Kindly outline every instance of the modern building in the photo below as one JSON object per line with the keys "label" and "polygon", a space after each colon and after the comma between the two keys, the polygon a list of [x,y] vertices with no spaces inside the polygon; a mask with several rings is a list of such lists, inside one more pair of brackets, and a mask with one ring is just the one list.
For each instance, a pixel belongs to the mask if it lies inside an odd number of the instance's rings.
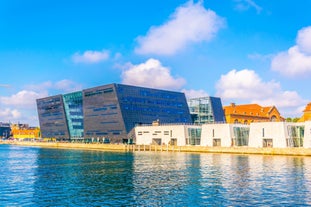
{"label": "modern building", "polygon": [[167,124],[162,124],[160,125],[153,125],[139,126],[135,127],[135,138],[134,142],[138,145],[166,145],[175,146],[196,145],[201,145],[201,126],[197,125],[187,124],[178,124],[180,125],[174,124],[171,125]]}
{"label": "modern building", "polygon": [[214,123],[225,123],[225,117],[221,101],[221,99],[217,97],[202,97],[198,98],[194,98],[190,99],[187,100],[191,116],[193,120],[193,123],[197,124]]}
{"label": "modern building", "polygon": [[0,122],[0,138],[9,138],[11,134],[11,128],[9,123],[6,123]]}
{"label": "modern building", "polygon": [[233,103],[230,103],[232,104],[228,106],[224,106],[224,111],[227,124],[228,123],[236,123],[249,124],[255,122],[281,122],[286,120],[280,115],[280,114],[276,107],[274,106],[263,107],[257,104],[251,104],[237,105]]}
{"label": "modern building", "polygon": [[242,146],[248,146],[249,138],[249,132],[250,128],[249,125],[239,124],[228,124],[224,123],[226,124],[206,124],[202,125],[201,144],[203,146],[225,147]]}
{"label": "modern building", "polygon": [[187,124],[181,125],[172,124],[172,125],[165,124],[142,126],[136,126],[132,132],[136,144],[141,145],[171,145],[184,146],[191,145],[196,146],[219,147],[242,147],[265,148],[294,148],[298,147],[305,148],[311,148],[311,121],[301,123],[287,122],[263,122],[251,123],[250,125],[240,124],[229,124],[225,123],[221,124],[214,124],[192,125]]}
{"label": "modern building", "polygon": [[41,131],[43,138],[54,138],[68,140],[90,139],[100,141],[116,143],[125,142],[130,142],[133,140],[128,140],[127,135],[136,125],[151,124],[157,120],[163,123],[190,123],[192,122],[184,93],[155,89],[127,85],[119,84],[109,84],[72,93],[48,97],[37,100],[37,106]]}
{"label": "modern building", "polygon": [[16,139],[36,139],[40,138],[40,129],[37,127],[31,127],[27,124],[12,124],[11,127],[11,133],[13,138]]}
{"label": "modern building", "polygon": [[303,112],[303,113],[302,117],[297,121],[300,122],[311,121],[311,102],[309,103],[308,103]]}
{"label": "modern building", "polygon": [[305,123],[277,122],[263,122],[261,123],[250,123],[249,146],[252,147],[274,147],[278,148],[295,147],[310,147],[305,144],[309,144],[309,141],[304,144],[305,133],[309,133],[305,129]]}

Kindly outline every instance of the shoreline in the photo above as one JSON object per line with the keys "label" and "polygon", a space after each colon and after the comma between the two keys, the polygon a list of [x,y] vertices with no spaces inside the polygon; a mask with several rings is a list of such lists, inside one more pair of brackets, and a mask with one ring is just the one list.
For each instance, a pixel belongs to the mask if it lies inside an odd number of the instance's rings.
{"label": "shoreline", "polygon": [[147,145],[135,145],[113,144],[87,143],[77,143],[55,142],[31,142],[9,141],[0,141],[0,144],[14,145],[23,146],[28,146],[48,148],[68,149],[87,150],[110,151],[133,152],[137,151],[168,152],[182,152],[205,153],[211,153],[234,154],[242,154],[249,155],[253,154],[260,155],[274,155],[297,156],[311,156],[311,148],[262,148],[240,147],[219,147],[197,146],[185,146]]}

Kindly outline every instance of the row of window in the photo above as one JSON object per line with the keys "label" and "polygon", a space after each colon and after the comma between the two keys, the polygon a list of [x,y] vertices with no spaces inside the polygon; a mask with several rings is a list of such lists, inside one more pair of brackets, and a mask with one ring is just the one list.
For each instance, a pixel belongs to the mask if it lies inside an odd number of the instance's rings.
{"label": "row of window", "polygon": [[103,89],[98,89],[95,91],[91,91],[85,92],[84,96],[87,97],[98,95],[109,93],[112,93],[113,92],[113,88],[107,88]]}

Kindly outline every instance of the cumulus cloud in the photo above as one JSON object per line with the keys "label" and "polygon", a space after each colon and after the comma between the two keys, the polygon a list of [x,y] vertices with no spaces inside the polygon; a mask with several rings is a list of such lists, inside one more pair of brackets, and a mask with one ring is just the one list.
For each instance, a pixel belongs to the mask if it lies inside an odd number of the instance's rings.
{"label": "cumulus cloud", "polygon": [[187,99],[196,98],[204,97],[208,96],[208,93],[205,91],[201,89],[199,90],[189,89],[191,90],[183,89],[182,92],[186,94],[185,95]]}
{"label": "cumulus cloud", "polygon": [[0,117],[3,117],[2,120],[13,120],[17,119],[21,117],[21,113],[19,111],[15,109],[13,110],[9,108],[4,108],[6,109],[1,109],[0,112]]}
{"label": "cumulus cloud", "polygon": [[243,11],[249,10],[250,8],[254,8],[256,11],[258,15],[262,10],[262,6],[261,8],[255,1],[251,0],[234,0],[236,4],[235,7],[236,10]]}
{"label": "cumulus cloud", "polygon": [[216,85],[217,95],[219,96],[226,102],[256,103],[260,104],[264,106],[270,106],[275,105],[280,111],[284,115],[290,116],[293,115],[293,112],[297,113],[297,108],[305,105],[307,101],[302,99],[296,91],[286,91],[282,90],[280,83],[273,81],[264,82],[255,71],[247,69],[238,71],[236,70],[231,70],[226,74],[221,76]]}
{"label": "cumulus cloud", "polygon": [[155,26],[150,28],[146,36],[141,36],[137,38],[139,45],[135,51],[140,54],[147,54],[170,55],[174,54],[178,51],[184,48],[187,44],[191,43],[195,43],[203,41],[208,41],[217,33],[220,28],[224,27],[225,23],[224,19],[218,16],[214,11],[205,9],[202,0],[195,4],[191,0],[187,3],[177,8],[175,12],[171,16],[167,22],[160,26]]}
{"label": "cumulus cloud", "polygon": [[28,90],[39,91],[43,92],[44,91],[47,95],[48,91],[47,93],[48,90],[57,92],[58,93],[65,93],[72,92],[80,90],[82,90],[82,85],[73,81],[66,79],[64,79],[56,82],[48,81],[41,83],[29,85],[28,84],[25,88]]}
{"label": "cumulus cloud", "polygon": [[182,78],[176,78],[172,76],[169,68],[162,66],[161,62],[155,59],[150,59],[145,62],[137,65],[127,64],[127,68],[123,71],[121,76],[122,78],[122,83],[127,84],[141,86],[154,88],[169,89],[175,90],[180,88],[187,82]]}
{"label": "cumulus cloud", "polygon": [[36,99],[46,97],[55,94],[70,92],[81,90],[81,85],[67,79],[56,82],[48,81],[42,83],[30,85],[26,86],[23,90],[17,92],[11,95],[5,96],[0,96],[0,120],[4,122],[10,122],[15,123],[19,122],[22,123],[26,123],[34,126],[38,126],[38,121],[36,108]]}
{"label": "cumulus cloud", "polygon": [[94,51],[88,50],[81,54],[78,52],[75,53],[72,57],[72,61],[75,63],[87,63],[89,64],[101,62],[106,60],[109,59],[109,51],[105,50],[99,51]]}
{"label": "cumulus cloud", "polygon": [[311,26],[304,28],[299,31],[296,40],[296,44],[287,50],[279,53],[273,57],[271,64],[271,69],[280,73],[286,76],[291,76],[289,77],[307,75],[311,75]]}
{"label": "cumulus cloud", "polygon": [[60,81],[59,81],[54,84],[54,87],[59,90],[61,90],[66,93],[69,92],[74,92],[80,90],[82,90],[82,85],[70,80],[65,79]]}
{"label": "cumulus cloud", "polygon": [[[32,91],[22,90],[10,96],[6,96],[0,97],[0,120],[4,122],[10,122],[17,123],[23,121],[21,122],[31,124],[35,123],[33,121],[29,121],[29,117],[35,115],[36,113],[36,99],[39,98],[43,97],[43,95],[48,95],[46,94],[42,94]],[[37,121],[36,124],[34,125],[37,125]]]}
{"label": "cumulus cloud", "polygon": [[17,106],[23,108],[31,108],[35,107],[35,103],[36,99],[40,98],[45,94],[41,94],[33,91],[22,90],[17,93],[7,97],[0,97],[0,103],[4,105]]}

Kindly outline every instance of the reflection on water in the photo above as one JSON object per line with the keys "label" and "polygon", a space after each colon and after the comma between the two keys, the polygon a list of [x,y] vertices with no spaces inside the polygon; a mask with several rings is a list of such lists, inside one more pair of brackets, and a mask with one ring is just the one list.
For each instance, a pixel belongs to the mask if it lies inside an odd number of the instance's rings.
{"label": "reflection on water", "polygon": [[137,152],[133,153],[46,149],[1,145],[0,150],[0,206],[23,206],[27,205],[44,206],[295,206],[311,206],[311,200],[310,196],[311,190],[311,157],[268,156],[217,154],[201,154],[160,152]]}

